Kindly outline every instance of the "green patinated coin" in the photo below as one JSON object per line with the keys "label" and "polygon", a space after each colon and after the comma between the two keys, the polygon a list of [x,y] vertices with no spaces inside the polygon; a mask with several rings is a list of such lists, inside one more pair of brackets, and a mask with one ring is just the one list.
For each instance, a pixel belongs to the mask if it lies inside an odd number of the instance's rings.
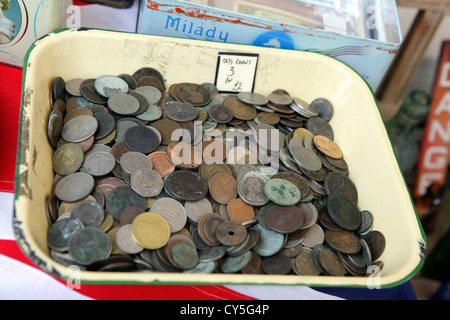
{"label": "green patinated coin", "polygon": [[137,207],[146,210],[146,199],[135,192],[129,185],[115,188],[108,195],[106,202],[106,208],[107,212],[115,218],[119,222],[122,211],[128,208],[133,207]]}
{"label": "green patinated coin", "polygon": [[108,258],[111,253],[112,247],[111,241],[107,234],[97,228],[89,227],[77,231],[71,238],[69,242],[69,253],[76,262],[83,265],[87,265],[100,260]]}
{"label": "green patinated coin", "polygon": [[286,180],[282,179],[270,179],[264,186],[264,192],[269,199],[277,204],[285,206],[292,206],[297,204],[301,199],[301,193],[297,186],[290,182]]}
{"label": "green patinated coin", "polygon": [[238,256],[232,257],[229,256],[225,258],[221,266],[221,271],[225,273],[235,273],[239,271],[249,263],[251,256],[251,251],[248,251],[243,254]]}
{"label": "green patinated coin", "polygon": [[52,225],[49,229],[47,236],[48,246],[53,249],[62,252],[68,250],[69,241],[72,236],[79,230],[83,229],[83,224],[77,219],[68,218],[59,220]]}
{"label": "green patinated coin", "polygon": [[259,231],[260,235],[257,243],[252,250],[262,257],[266,257],[271,256],[281,250],[285,243],[285,235],[275,231],[266,228],[259,224],[257,224],[254,228]]}
{"label": "green patinated coin", "polygon": [[173,259],[177,265],[181,266],[184,270],[188,270],[193,268],[197,265],[199,261],[199,257],[197,252],[197,248],[193,244],[186,242],[179,242],[173,246],[171,252]]}

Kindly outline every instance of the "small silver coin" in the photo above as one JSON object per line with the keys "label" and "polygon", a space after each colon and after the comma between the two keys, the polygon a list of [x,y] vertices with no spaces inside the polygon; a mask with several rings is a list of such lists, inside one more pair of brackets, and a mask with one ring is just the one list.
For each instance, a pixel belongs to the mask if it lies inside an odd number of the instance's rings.
{"label": "small silver coin", "polygon": [[140,109],[140,104],[138,100],[134,97],[128,94],[122,94],[117,94],[108,99],[108,105],[112,111],[120,115],[130,115],[136,112]]}
{"label": "small silver coin", "polygon": [[164,186],[164,182],[158,172],[148,168],[142,168],[132,172],[131,177],[131,186],[134,191],[140,195],[147,198],[154,197],[158,196],[161,192]]}
{"label": "small silver coin", "polygon": [[116,234],[115,241],[118,248],[126,253],[131,254],[137,254],[143,251],[145,249],[137,243],[134,239],[132,233],[132,224],[126,224],[128,225],[121,226],[117,232]]}
{"label": "small silver coin", "polygon": [[112,172],[116,164],[115,158],[113,157],[111,153],[105,152],[95,152],[86,157],[84,161],[83,167],[86,171],[88,173],[95,177],[99,177],[104,176]]}
{"label": "small silver coin", "polygon": [[127,94],[129,90],[128,83],[119,77],[110,75],[102,76],[95,80],[94,86],[97,93],[105,98],[109,98],[117,94]]}
{"label": "small silver coin", "polygon": [[89,138],[94,135],[98,128],[98,121],[92,116],[87,115],[83,115],[75,118],[66,123],[62,129],[61,136],[65,141],[75,143],[83,141]]}
{"label": "small silver coin", "polygon": [[201,217],[205,215],[213,212],[213,210],[212,206],[210,202],[207,198],[203,198],[203,199],[196,201],[186,201],[184,205],[186,212],[187,216],[188,216],[190,221],[194,223],[198,223]]}
{"label": "small silver coin", "polygon": [[322,163],[320,159],[315,153],[315,152],[309,149],[303,147],[299,147],[293,150],[292,151],[292,155],[294,160],[297,164],[299,166],[307,170],[314,171],[319,171],[322,167]]}
{"label": "small silver coin", "polygon": [[85,198],[93,191],[94,187],[94,178],[89,174],[81,172],[76,172],[61,179],[58,183],[55,188],[55,194],[59,200],[71,203],[79,201]]}
{"label": "small silver coin", "polygon": [[128,152],[124,154],[123,154],[120,159],[120,164],[123,170],[130,174],[134,173],[133,172],[143,168],[152,169],[153,169],[153,164],[151,160],[145,155],[141,153],[137,152]]}

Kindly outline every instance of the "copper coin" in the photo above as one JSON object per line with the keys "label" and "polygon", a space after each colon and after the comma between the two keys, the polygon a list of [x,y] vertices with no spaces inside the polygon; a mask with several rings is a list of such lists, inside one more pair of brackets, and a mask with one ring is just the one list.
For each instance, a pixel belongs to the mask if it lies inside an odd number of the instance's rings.
{"label": "copper coin", "polygon": [[316,263],[322,270],[324,274],[334,276],[344,276],[346,272],[343,264],[341,260],[333,251],[333,250],[323,245],[318,245],[313,248],[313,253],[314,259]]}
{"label": "copper coin", "polygon": [[165,187],[168,193],[179,200],[192,201],[200,200],[206,196],[208,192],[208,186],[207,184],[198,173],[191,171],[185,170],[173,172],[167,175],[165,179]]}
{"label": "copper coin", "polygon": [[229,213],[230,220],[235,221],[241,223],[248,222],[253,220],[255,216],[255,212],[254,211],[253,206],[246,204],[241,198],[237,198],[232,200],[227,203],[228,215]]}
{"label": "copper coin", "polygon": [[199,167],[202,163],[202,156],[200,152],[193,146],[189,144],[182,142],[171,142],[167,147],[167,154],[172,163],[181,168],[186,169],[195,169]]}
{"label": "copper coin", "polygon": [[335,231],[325,230],[325,240],[329,246],[338,251],[345,254],[354,254],[360,251],[361,245],[358,237],[354,233],[343,230],[339,231]]}
{"label": "copper coin", "polygon": [[208,114],[210,118],[214,121],[218,123],[224,123],[222,124],[228,123],[233,120],[234,114],[232,110],[228,107],[222,104],[218,104],[211,106],[208,111]]}
{"label": "copper coin", "polygon": [[358,192],[356,187],[350,178],[340,173],[333,172],[328,174],[324,181],[324,186],[327,193],[329,195],[336,193],[345,193],[356,205],[358,202]]}
{"label": "copper coin", "polygon": [[328,230],[334,231],[338,231],[343,230],[335,224],[329,216],[327,211],[325,207],[321,207],[318,212],[318,218],[322,226]]}
{"label": "copper coin", "polygon": [[289,107],[288,106],[271,103],[268,103],[267,106],[268,107],[273,110],[279,113],[287,115],[294,115],[295,113],[296,112]]}
{"label": "copper coin", "polygon": [[140,77],[138,81],[138,85],[139,87],[146,86],[151,86],[156,88],[162,92],[166,91],[165,90],[165,87],[163,82],[161,80],[154,76],[142,76],[144,77]]}
{"label": "copper coin", "polygon": [[56,109],[51,112],[50,117],[48,121],[48,138],[50,143],[53,148],[57,148],[57,144],[60,139],[63,126],[63,119],[62,115],[60,111]]}
{"label": "copper coin", "polygon": [[121,142],[117,142],[112,146],[111,151],[111,153],[117,162],[120,163],[120,159],[122,155],[128,152],[129,152],[133,151],[129,148],[127,146],[124,141],[119,141]]}
{"label": "copper coin", "polygon": [[304,222],[304,216],[300,209],[294,206],[288,206],[274,205],[269,208],[265,216],[265,221],[267,226],[271,229],[280,233],[287,234],[295,231],[299,229],[303,226]]}
{"label": "copper coin", "polygon": [[167,175],[175,170],[175,166],[169,159],[166,152],[157,151],[152,153],[148,155],[153,164],[153,170],[159,173],[159,175],[163,178]]}
{"label": "copper coin", "polygon": [[225,158],[226,158],[227,154],[227,146],[222,139],[218,138],[211,138],[213,139],[205,140],[201,141],[201,145],[200,145],[203,157],[204,162],[208,164],[217,163],[222,163]]}
{"label": "copper coin", "polygon": [[360,228],[362,219],[361,214],[358,208],[354,202],[347,196],[343,193],[337,193],[329,195],[326,202],[327,206],[327,210],[329,215],[335,224],[341,228],[348,231],[355,231]]}
{"label": "copper coin", "polygon": [[177,95],[180,100],[193,106],[199,107],[204,106],[210,103],[212,99],[209,91],[200,85],[192,83],[182,83],[177,89]]}
{"label": "copper coin", "polygon": [[145,212],[146,211],[139,207],[131,207],[124,209],[120,215],[120,223],[122,226],[128,224],[132,224],[132,223],[137,216]]}
{"label": "copper coin", "polygon": [[104,97],[97,93],[95,89],[95,83],[96,79],[85,79],[80,85],[80,91],[84,98],[85,98],[95,104],[105,105],[108,101],[108,98]]}
{"label": "copper coin", "polygon": [[208,181],[208,185],[211,197],[217,202],[221,204],[226,204],[237,197],[237,185],[236,181],[233,176],[223,171],[219,171],[211,175]]}
{"label": "copper coin", "polygon": [[385,249],[386,244],[386,240],[384,235],[381,232],[377,231],[372,231],[365,235],[361,239],[365,240],[369,247],[372,258],[372,261],[374,261],[381,257]]}
{"label": "copper coin", "polygon": [[198,110],[193,106],[191,104],[178,102],[171,102],[164,110],[165,115],[170,119],[177,122],[187,122],[192,121],[196,119],[198,115]]}
{"label": "copper coin", "polygon": [[163,76],[157,69],[149,67],[143,67],[136,71],[133,75],[137,82],[138,81],[143,77],[148,76],[153,76],[157,78],[163,83],[164,83],[164,78]]}
{"label": "copper coin", "polygon": [[217,246],[222,243],[217,239],[216,232],[218,226],[225,221],[221,216],[215,213],[208,213],[210,214],[203,215],[200,219],[198,223],[198,227],[197,229],[200,236],[204,242],[211,246]]}
{"label": "copper coin", "polygon": [[174,137],[174,140],[172,140],[172,136],[177,129],[179,133],[180,129],[181,131],[181,127],[177,122],[167,119],[162,119],[152,124],[151,126],[160,132],[162,138],[161,143],[163,145],[168,145],[173,141],[179,141],[177,140],[179,139]]}
{"label": "copper coin", "polygon": [[280,118],[277,114],[273,113],[266,112],[262,112],[258,114],[257,119],[262,123],[268,124],[269,125],[273,125],[273,126],[279,123],[280,122]]}
{"label": "copper coin", "polygon": [[216,236],[220,243],[227,246],[235,246],[241,244],[247,237],[247,230],[242,224],[235,221],[225,221],[221,223],[221,224],[217,226],[216,232]]}
{"label": "copper coin", "polygon": [[246,274],[261,274],[264,272],[262,268],[262,259],[258,254],[253,251],[251,251],[251,257],[249,263],[241,269],[241,273]]}
{"label": "copper coin", "polygon": [[231,97],[226,98],[223,103],[223,104],[231,109],[235,118],[246,121],[253,120],[257,116],[257,112],[255,108],[253,106],[246,104],[242,102],[235,96],[231,96]]}
{"label": "copper coin", "polygon": [[154,151],[159,145],[159,138],[157,134],[151,129],[147,127],[140,126],[136,126],[127,130],[125,134],[124,141],[128,148],[129,148],[133,151],[148,154]]}
{"label": "copper coin", "polygon": [[321,152],[330,157],[336,159],[341,159],[343,158],[343,154],[341,149],[340,149],[338,145],[328,138],[324,136],[320,135],[316,135],[313,139],[315,145]]}
{"label": "copper coin", "polygon": [[275,275],[283,275],[288,273],[291,269],[291,263],[290,259],[286,255],[280,254],[276,254],[276,255],[269,257],[264,258],[262,262],[262,267],[264,271],[266,274]]}
{"label": "copper coin", "polygon": [[314,260],[313,255],[313,250],[309,248],[304,247],[295,259],[295,263],[294,261],[295,266],[300,273],[301,275],[310,276],[316,276],[320,275],[321,271],[317,266]]}

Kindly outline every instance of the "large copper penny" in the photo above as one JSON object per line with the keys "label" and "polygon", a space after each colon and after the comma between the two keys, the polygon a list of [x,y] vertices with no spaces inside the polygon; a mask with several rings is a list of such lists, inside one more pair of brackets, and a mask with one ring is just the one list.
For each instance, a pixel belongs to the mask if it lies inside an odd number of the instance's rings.
{"label": "large copper penny", "polygon": [[221,224],[217,226],[216,232],[216,236],[220,243],[227,246],[235,246],[241,244],[247,237],[247,230],[242,224],[235,221],[225,221],[221,223]]}
{"label": "large copper penny", "polygon": [[341,260],[333,251],[333,250],[323,245],[318,245],[313,248],[313,256],[316,263],[320,268],[324,274],[334,276],[345,276],[346,270]]}
{"label": "large copper penny", "polygon": [[198,107],[204,106],[210,103],[212,99],[211,100],[211,95],[208,90],[200,85],[192,83],[182,83],[176,88],[177,92],[176,94],[180,100],[193,106]]}
{"label": "large copper penny", "polygon": [[330,195],[327,199],[327,207],[328,213],[333,222],[338,226],[343,229],[349,231],[355,231],[360,228],[362,219],[361,214],[358,208],[354,202],[347,196],[343,193],[337,193]]}
{"label": "large copper penny", "polygon": [[232,111],[235,118],[246,121],[253,120],[257,116],[257,112],[255,108],[252,106],[244,103],[240,101],[237,97],[233,96],[232,96],[225,99],[224,104],[225,106],[229,107]]}
{"label": "large copper penny", "polygon": [[198,110],[194,107],[191,105],[187,103],[175,102],[170,102],[164,111],[165,115],[170,119],[174,121],[182,123],[192,121],[196,119],[198,115]]}
{"label": "large copper penny", "polygon": [[339,231],[335,231],[325,230],[325,240],[329,246],[338,251],[345,254],[354,254],[360,251],[361,245],[358,237],[354,233],[343,230]]}
{"label": "large copper penny", "polygon": [[166,146],[170,144],[170,142],[177,141],[179,140],[179,135],[173,133],[177,130],[181,133],[181,127],[177,122],[167,119],[162,119],[152,124],[151,126],[160,132],[162,138],[161,143],[161,144]]}
{"label": "large copper penny", "polygon": [[365,240],[369,247],[372,258],[372,262],[378,259],[383,253],[385,249],[386,244],[386,240],[384,235],[381,232],[377,231],[372,231],[368,233],[369,234],[363,236],[362,239]]}
{"label": "large copper penny", "polygon": [[280,275],[287,274],[291,269],[291,263],[290,259],[286,255],[280,254],[276,254],[276,255],[269,257],[264,258],[262,262],[262,267],[264,271],[266,274],[275,275]]}
{"label": "large copper penny", "polygon": [[211,246],[217,246],[221,244],[217,238],[216,233],[217,228],[220,224],[224,222],[224,219],[218,214],[214,213],[210,213],[201,217],[198,223],[198,233],[202,239],[205,243]]}
{"label": "large copper penny", "polygon": [[190,201],[194,201],[199,200],[203,198],[207,195],[208,191],[208,187],[207,183],[203,180],[201,176],[195,172],[186,170],[182,170],[173,172],[167,175],[165,179],[165,187],[167,192],[172,196],[180,200]]}
{"label": "large copper penny", "polygon": [[226,204],[237,197],[237,185],[236,181],[233,176],[227,173],[222,171],[218,171],[210,176],[208,183],[209,190],[212,198],[217,202],[221,204]]}
{"label": "large copper penny", "polygon": [[271,229],[278,232],[286,234],[293,232],[299,229],[303,226],[304,220],[304,216],[300,209],[294,206],[288,206],[274,205],[269,208],[265,216],[265,221],[267,226]]}
{"label": "large copper penny", "polygon": [[336,143],[330,139],[322,135],[317,135],[313,137],[314,144],[321,152],[330,157],[336,159],[342,159],[343,155],[342,151]]}
{"label": "large copper penny", "polygon": [[211,119],[216,122],[224,124],[225,123],[229,123],[233,118],[234,114],[232,110],[228,107],[222,104],[218,104],[211,106],[208,111],[208,114]]}
{"label": "large copper penny", "polygon": [[350,178],[340,173],[333,172],[328,174],[324,181],[324,186],[327,193],[329,195],[336,193],[345,193],[356,205],[358,202],[358,192],[356,187]]}

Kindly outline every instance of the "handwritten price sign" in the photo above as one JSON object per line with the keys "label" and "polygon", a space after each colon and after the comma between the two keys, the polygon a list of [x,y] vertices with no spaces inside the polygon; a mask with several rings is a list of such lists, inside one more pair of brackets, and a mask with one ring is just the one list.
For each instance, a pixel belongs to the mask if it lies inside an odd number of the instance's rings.
{"label": "handwritten price sign", "polygon": [[215,84],[220,92],[234,93],[243,92],[253,92],[259,56],[258,54],[232,53],[219,53]]}

